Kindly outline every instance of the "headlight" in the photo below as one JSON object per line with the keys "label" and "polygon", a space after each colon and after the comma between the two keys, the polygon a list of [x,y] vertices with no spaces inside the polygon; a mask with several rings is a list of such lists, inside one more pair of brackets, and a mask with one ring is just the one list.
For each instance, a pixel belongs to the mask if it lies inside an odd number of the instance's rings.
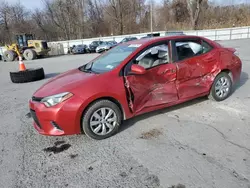
{"label": "headlight", "polygon": [[72,97],[73,95],[73,94],[69,92],[65,92],[63,93],[62,93],[46,97],[41,100],[41,102],[45,104],[46,107],[49,107],[54,106]]}

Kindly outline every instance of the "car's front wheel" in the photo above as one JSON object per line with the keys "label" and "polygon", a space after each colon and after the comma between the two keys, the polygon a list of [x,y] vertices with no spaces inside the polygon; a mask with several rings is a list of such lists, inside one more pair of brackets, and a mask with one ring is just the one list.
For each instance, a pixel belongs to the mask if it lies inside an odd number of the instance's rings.
{"label": "car's front wheel", "polygon": [[83,115],[82,124],[82,128],[85,134],[90,137],[94,139],[99,140],[104,139],[110,137],[116,133],[122,121],[122,116],[121,111],[118,106],[114,103],[108,100],[100,100],[98,101],[93,103],[86,111]]}
{"label": "car's front wheel", "polygon": [[229,97],[232,91],[232,86],[233,88],[231,77],[226,72],[222,72],[218,75],[217,75],[214,81],[210,91],[209,98],[216,101],[222,101]]}

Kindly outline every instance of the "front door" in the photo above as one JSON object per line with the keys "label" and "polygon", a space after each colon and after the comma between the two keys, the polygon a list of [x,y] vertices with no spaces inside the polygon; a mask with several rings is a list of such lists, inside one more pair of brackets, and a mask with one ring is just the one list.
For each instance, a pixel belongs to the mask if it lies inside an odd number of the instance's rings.
{"label": "front door", "polygon": [[[169,53],[168,43],[166,42],[163,44],[152,46],[148,49],[141,52],[139,52],[139,58],[133,60],[128,64],[127,71],[125,71],[125,80],[129,97],[131,110],[135,113],[138,113],[144,109],[150,107],[159,105],[173,102],[178,100],[176,85],[176,65],[170,62]],[[141,75],[134,75],[130,74],[130,69],[132,64],[137,64],[145,68],[146,70],[145,74]],[[150,53],[151,49],[158,49],[154,53]]]}

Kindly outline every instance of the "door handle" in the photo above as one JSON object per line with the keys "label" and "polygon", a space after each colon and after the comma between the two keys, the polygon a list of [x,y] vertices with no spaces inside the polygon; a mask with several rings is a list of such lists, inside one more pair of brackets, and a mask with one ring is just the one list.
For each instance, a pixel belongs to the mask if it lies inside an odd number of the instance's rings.
{"label": "door handle", "polygon": [[166,74],[168,72],[175,73],[177,71],[174,69],[166,69],[160,74]]}
{"label": "door handle", "polygon": [[206,58],[205,61],[210,62],[214,61],[216,59],[213,57],[208,57],[210,58]]}

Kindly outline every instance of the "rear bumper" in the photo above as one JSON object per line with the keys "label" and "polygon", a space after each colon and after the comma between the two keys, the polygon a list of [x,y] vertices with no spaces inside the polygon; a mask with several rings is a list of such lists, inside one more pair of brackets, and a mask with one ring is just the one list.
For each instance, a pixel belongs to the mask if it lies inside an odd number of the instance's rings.
{"label": "rear bumper", "polygon": [[238,58],[237,57],[235,61],[234,61],[232,69],[231,68],[233,79],[233,83],[234,85],[238,83],[240,81],[242,70],[242,63],[240,59]]}
{"label": "rear bumper", "polygon": [[105,51],[106,50],[108,49],[102,48],[100,49],[96,49],[96,53],[100,53]]}

